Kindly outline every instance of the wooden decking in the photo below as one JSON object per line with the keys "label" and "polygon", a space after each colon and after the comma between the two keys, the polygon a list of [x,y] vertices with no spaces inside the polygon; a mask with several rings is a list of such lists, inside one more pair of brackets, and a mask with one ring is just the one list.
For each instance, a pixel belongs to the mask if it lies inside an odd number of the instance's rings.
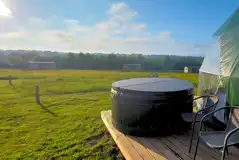
{"label": "wooden decking", "polygon": [[[183,135],[174,135],[165,137],[149,138],[137,137],[125,135],[117,130],[112,124],[111,114],[111,110],[101,112],[101,117],[105,125],[124,156],[126,160],[163,160],[167,159],[172,160],[192,160],[195,146],[196,136],[195,137],[193,145],[193,149],[191,154],[188,153],[188,148],[190,137],[190,133],[186,133]],[[197,159],[200,160],[205,160],[220,159],[221,154],[220,151],[214,150],[209,148],[200,142]],[[233,147],[229,149],[230,155],[225,159],[234,160],[239,160],[239,150]]]}

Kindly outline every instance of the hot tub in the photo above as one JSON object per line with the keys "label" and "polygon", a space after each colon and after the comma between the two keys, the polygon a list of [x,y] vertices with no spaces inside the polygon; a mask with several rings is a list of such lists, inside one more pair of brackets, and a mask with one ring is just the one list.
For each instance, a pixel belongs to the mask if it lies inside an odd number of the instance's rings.
{"label": "hot tub", "polygon": [[112,120],[113,124],[117,129],[126,134],[137,136],[161,136],[183,131],[190,126],[184,122],[181,117],[181,113],[187,112],[188,113],[193,111],[192,102],[189,102],[194,98],[193,94],[194,88],[193,84],[187,81],[174,78],[134,78],[136,79],[131,79],[114,82],[111,89],[112,111]]}

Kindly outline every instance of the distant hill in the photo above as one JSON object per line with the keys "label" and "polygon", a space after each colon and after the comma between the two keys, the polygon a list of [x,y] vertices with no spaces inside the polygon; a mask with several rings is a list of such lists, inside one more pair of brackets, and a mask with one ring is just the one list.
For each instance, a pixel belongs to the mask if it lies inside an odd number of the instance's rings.
{"label": "distant hill", "polygon": [[109,54],[97,53],[81,53],[83,52],[75,53],[68,53],[48,51],[24,50],[0,50],[0,68],[11,68],[22,69],[28,67],[28,61],[34,60],[35,61],[52,61],[56,62],[57,68],[62,69],[83,69],[106,70],[121,70],[124,63],[125,64],[141,64],[143,67],[142,71],[170,71],[174,70],[176,71],[180,70],[182,71],[185,66],[195,66],[199,68],[203,60],[203,57],[182,56],[168,55],[154,55],[132,54],[125,54],[113,53]]}

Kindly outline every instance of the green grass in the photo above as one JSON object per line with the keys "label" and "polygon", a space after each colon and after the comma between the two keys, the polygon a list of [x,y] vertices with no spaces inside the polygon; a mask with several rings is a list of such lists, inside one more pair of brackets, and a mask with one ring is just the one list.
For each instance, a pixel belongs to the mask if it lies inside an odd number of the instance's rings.
{"label": "green grass", "polygon": [[[138,77],[148,77],[149,73],[101,71],[88,71],[70,70],[48,71],[32,71],[10,70],[0,70],[0,79],[11,75],[16,78],[13,82],[13,86],[9,85],[7,80],[0,80],[0,147],[0,159],[101,159],[121,159],[123,158],[100,118],[100,112],[111,108],[110,95],[110,89],[112,82],[124,79]],[[163,73],[159,73],[159,77],[174,77],[191,81],[197,87],[198,74]],[[34,87],[37,82],[40,86],[40,90],[42,106],[36,105],[34,93]]]}

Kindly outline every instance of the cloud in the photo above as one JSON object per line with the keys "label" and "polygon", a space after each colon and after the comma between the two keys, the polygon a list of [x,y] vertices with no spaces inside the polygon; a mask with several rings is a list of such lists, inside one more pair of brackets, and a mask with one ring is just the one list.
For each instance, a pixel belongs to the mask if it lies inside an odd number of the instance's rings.
{"label": "cloud", "polygon": [[64,22],[69,24],[70,25],[78,25],[79,23],[79,21],[78,20],[70,19],[64,19]]}
{"label": "cloud", "polygon": [[9,33],[5,33],[0,36],[2,39],[9,39],[10,40],[15,39],[24,38],[24,34],[23,34],[20,32],[11,32]]}
{"label": "cloud", "polygon": [[109,9],[109,13],[114,14],[116,14],[125,10],[128,10],[128,6],[124,3],[118,3],[111,5],[111,7]]}
{"label": "cloud", "polygon": [[0,1],[0,17],[3,16],[8,17],[12,16],[12,13],[10,9],[6,7],[4,3]]}
{"label": "cloud", "polygon": [[[145,23],[139,23],[134,21],[135,16],[141,16],[137,12],[133,10],[125,3],[117,3],[110,6],[106,12],[107,18],[92,25],[87,25],[83,24],[78,20],[67,18],[62,18],[54,16],[47,19],[43,19],[39,17],[30,17],[25,20],[17,21],[17,17],[1,22],[0,22],[3,27],[0,27],[0,48],[7,49],[32,49],[51,50],[67,52],[84,52],[125,53],[159,54],[195,55],[202,55],[206,53],[210,45],[190,44],[176,41],[173,37],[171,31],[160,31],[156,34],[152,34]],[[56,24],[58,24],[56,28]]]}
{"label": "cloud", "polygon": [[49,22],[49,21],[42,19],[38,17],[31,17],[28,19],[28,23],[30,23],[27,25],[32,25],[28,27],[33,27],[31,28],[36,27],[39,29],[39,28],[43,28],[43,30],[46,26],[47,28],[47,26]]}

